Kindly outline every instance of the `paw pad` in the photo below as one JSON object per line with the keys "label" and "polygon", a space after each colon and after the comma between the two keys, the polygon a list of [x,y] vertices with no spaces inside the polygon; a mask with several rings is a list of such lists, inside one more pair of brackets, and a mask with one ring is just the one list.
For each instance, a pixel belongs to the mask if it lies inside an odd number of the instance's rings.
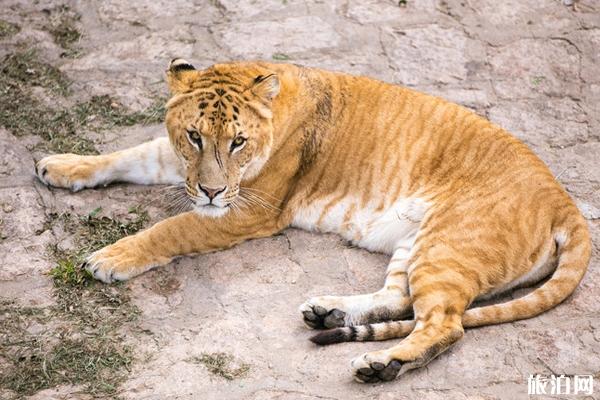
{"label": "paw pad", "polygon": [[386,365],[379,362],[371,362],[368,367],[359,368],[359,369],[355,371],[355,378],[361,382],[368,383],[372,383],[380,381],[390,381],[396,378],[403,363],[397,360],[393,360]]}
{"label": "paw pad", "polygon": [[333,328],[345,326],[345,312],[338,309],[333,309],[329,311],[325,308],[321,306],[307,304],[302,313],[304,318],[304,322],[310,327],[316,329]]}

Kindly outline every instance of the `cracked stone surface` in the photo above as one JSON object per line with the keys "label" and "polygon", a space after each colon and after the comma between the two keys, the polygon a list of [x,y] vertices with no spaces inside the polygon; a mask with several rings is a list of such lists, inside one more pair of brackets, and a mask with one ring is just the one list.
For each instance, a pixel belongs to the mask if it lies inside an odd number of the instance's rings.
{"label": "cracked stone surface", "polygon": [[[394,343],[349,343],[320,348],[307,341],[312,332],[305,328],[296,307],[311,296],[329,294],[358,294],[377,290],[383,279],[387,257],[347,246],[340,238],[290,229],[276,237],[248,242],[227,251],[181,259],[129,282],[132,299],[143,312],[138,324],[152,335],[129,338],[139,357],[119,394],[127,399],[408,399],[526,399],[528,374],[594,374],[600,380],[600,94],[600,3],[596,0],[579,0],[570,8],[555,0],[408,0],[405,7],[392,0],[340,1],[164,0],[30,1],[4,0],[2,17],[23,26],[11,41],[30,40],[45,58],[54,62],[73,82],[74,96],[110,94],[132,109],[141,109],[152,103],[151,91],[163,89],[163,72],[170,58],[182,56],[201,68],[222,60],[284,57],[291,62],[371,76],[439,95],[466,106],[500,124],[528,144],[543,159],[586,213],[594,241],[593,259],[585,279],[572,297],[556,308],[532,320],[466,331],[464,339],[429,365],[387,384],[361,385],[351,380],[349,362],[353,357]],[[0,294],[28,306],[52,303],[50,278],[43,273],[53,267],[44,250],[55,237],[43,227],[47,213],[69,211],[84,215],[100,205],[108,213],[126,213],[130,206],[145,205],[154,223],[164,217],[157,188],[120,185],[75,194],[43,187],[32,178],[33,161],[43,154],[34,148],[36,136],[17,137],[0,128],[0,218],[3,222],[0,243]],[[58,58],[60,51],[47,33],[26,24],[45,8],[67,3],[82,16],[79,22],[81,55],[76,58]],[[205,367],[187,360],[204,352],[227,352],[251,366],[248,376],[230,381],[210,374]],[[165,134],[162,125],[117,129],[101,134],[89,134],[101,151],[111,151]],[[78,398],[77,387],[66,386],[38,393],[32,399]]]}

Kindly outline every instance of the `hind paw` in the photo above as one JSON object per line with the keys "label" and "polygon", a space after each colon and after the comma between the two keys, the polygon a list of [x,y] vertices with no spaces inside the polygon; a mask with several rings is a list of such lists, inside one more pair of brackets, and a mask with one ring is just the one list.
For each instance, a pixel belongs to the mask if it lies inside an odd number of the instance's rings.
{"label": "hind paw", "polygon": [[319,298],[314,298],[301,305],[299,309],[303,316],[303,319],[306,325],[314,329],[327,329],[346,326],[346,313],[338,308],[329,308],[324,305],[319,304]]}
{"label": "hind paw", "polygon": [[354,359],[351,363],[355,380],[361,383],[374,383],[380,381],[390,381],[396,378],[399,374],[403,364],[400,360],[390,359],[385,353],[377,352],[373,352],[371,353],[366,353],[363,355]]}

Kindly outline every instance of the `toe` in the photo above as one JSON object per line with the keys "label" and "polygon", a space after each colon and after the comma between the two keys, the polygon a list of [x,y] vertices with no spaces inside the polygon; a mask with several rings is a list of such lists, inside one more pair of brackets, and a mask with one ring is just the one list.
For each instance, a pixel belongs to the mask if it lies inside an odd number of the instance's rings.
{"label": "toe", "polygon": [[324,317],[328,312],[326,308],[323,307],[318,305],[314,305],[312,308],[314,313],[320,317]]}
{"label": "toe", "polygon": [[338,309],[328,310],[324,307],[319,305],[314,305],[307,302],[303,304],[300,308],[305,324],[314,329],[335,328],[345,326],[345,319],[346,313]]}
{"label": "toe", "polygon": [[324,319],[323,323],[325,327],[330,329],[332,328],[341,327],[345,326],[345,316],[346,314],[342,311],[338,309],[332,309],[329,313]]}
{"label": "toe", "polygon": [[379,381],[391,381],[397,377],[403,364],[400,360],[392,360],[386,363],[372,360],[375,356],[368,353],[352,361],[352,366],[354,370],[354,377],[357,381],[365,383],[371,383]]}

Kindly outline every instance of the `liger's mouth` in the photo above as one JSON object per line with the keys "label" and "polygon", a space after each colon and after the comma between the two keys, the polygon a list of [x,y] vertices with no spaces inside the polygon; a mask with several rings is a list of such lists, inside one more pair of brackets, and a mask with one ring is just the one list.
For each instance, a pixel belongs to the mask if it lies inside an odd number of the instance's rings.
{"label": "liger's mouth", "polygon": [[215,209],[213,210],[220,209],[225,209],[229,207],[230,207],[231,203],[222,204],[222,205],[211,202],[212,203],[198,204],[196,202],[195,206],[199,208],[210,209]]}

